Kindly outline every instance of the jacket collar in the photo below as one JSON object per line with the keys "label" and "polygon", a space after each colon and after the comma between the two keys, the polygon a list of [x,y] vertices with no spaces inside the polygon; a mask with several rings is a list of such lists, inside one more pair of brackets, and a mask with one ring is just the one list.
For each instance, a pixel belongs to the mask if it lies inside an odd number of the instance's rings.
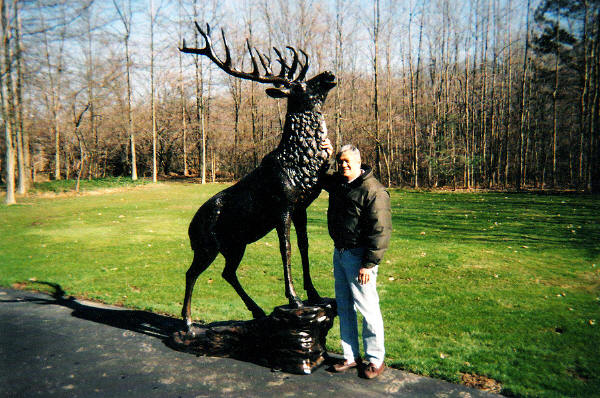
{"label": "jacket collar", "polygon": [[[372,177],[372,169],[368,165],[362,164],[361,165],[361,174],[355,179],[351,182],[349,183],[345,181],[344,180],[344,185],[348,187],[349,188],[353,188],[362,185],[363,181],[364,181],[369,178]],[[341,176],[339,177],[342,179],[345,177]]]}

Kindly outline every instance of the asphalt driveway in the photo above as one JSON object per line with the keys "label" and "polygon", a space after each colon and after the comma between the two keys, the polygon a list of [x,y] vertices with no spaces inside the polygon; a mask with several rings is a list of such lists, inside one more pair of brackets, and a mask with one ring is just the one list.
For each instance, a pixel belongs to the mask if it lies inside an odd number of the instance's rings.
{"label": "asphalt driveway", "polygon": [[277,397],[317,396],[325,397],[492,397],[497,395],[442,381],[419,376],[395,369],[388,369],[378,379],[368,380],[357,377],[356,371],[336,375],[323,367],[309,375],[297,375],[271,371],[269,368],[233,359],[197,356],[171,349],[165,342],[172,333],[184,327],[181,320],[151,313],[103,305],[93,302],[62,297],[61,290],[53,296],[41,293],[0,288],[0,396],[6,397]]}

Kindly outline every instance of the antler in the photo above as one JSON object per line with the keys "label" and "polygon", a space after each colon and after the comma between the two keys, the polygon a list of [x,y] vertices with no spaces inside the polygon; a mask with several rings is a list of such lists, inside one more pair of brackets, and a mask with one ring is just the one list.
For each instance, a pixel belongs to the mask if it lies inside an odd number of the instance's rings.
{"label": "antler", "polygon": [[[226,61],[221,61],[217,55],[213,52],[210,36],[210,27],[208,23],[204,32],[198,23],[194,22],[196,27],[205,40],[206,44],[204,48],[192,48],[186,47],[185,40],[183,40],[182,46],[179,50],[186,53],[205,55],[210,59],[219,67],[227,73],[233,76],[258,82],[265,83],[269,83],[278,86],[282,85],[288,88],[294,82],[299,82],[304,81],[309,67],[309,60],[307,55],[304,51],[299,50],[304,57],[304,64],[299,59],[298,52],[292,46],[285,47],[293,53],[293,58],[292,65],[288,66],[285,59],[277,48],[273,48],[278,57],[277,62],[280,62],[281,67],[278,75],[274,75],[271,68],[271,59],[266,55],[260,53],[255,47],[254,51],[258,56],[261,64],[265,72],[264,76],[260,74],[258,65],[251,46],[248,40],[246,41],[252,64],[252,72],[248,73],[234,68],[232,66],[230,50],[226,40],[224,30],[221,31],[226,54],[225,53]],[[293,77],[299,65],[301,68],[299,74],[294,80]]]}

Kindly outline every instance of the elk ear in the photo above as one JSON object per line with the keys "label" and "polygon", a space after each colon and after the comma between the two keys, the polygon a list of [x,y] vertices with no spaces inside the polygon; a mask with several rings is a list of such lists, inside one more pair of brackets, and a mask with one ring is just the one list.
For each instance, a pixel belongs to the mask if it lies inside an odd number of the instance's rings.
{"label": "elk ear", "polygon": [[266,91],[267,95],[268,95],[273,98],[283,98],[288,97],[290,93],[289,89],[281,88],[267,88]]}

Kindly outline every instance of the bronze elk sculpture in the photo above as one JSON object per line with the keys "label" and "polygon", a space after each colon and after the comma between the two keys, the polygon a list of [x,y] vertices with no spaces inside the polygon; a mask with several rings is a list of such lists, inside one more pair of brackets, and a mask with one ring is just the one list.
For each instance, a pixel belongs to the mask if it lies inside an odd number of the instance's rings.
{"label": "bronze elk sculpture", "polygon": [[192,219],[188,232],[194,255],[193,261],[186,275],[186,286],[182,314],[187,326],[191,327],[191,299],[194,286],[198,277],[214,260],[219,252],[225,257],[225,265],[222,276],[236,291],[254,318],[262,317],[266,314],[245,292],[238,279],[236,273],[247,245],[260,239],[273,229],[277,231],[284,272],[285,294],[291,306],[295,308],[303,307],[303,303],[295,292],[290,271],[291,261],[290,228],[293,221],[297,234],[297,240],[302,262],[304,287],[309,302],[314,303],[321,300],[311,280],[309,268],[306,209],[320,193],[319,178],[320,170],[329,156],[323,145],[327,137],[327,130],[321,108],[329,91],[336,85],[335,76],[330,72],[323,72],[308,80],[305,79],[309,64],[308,55],[299,49],[305,61],[300,60],[298,52],[292,47],[287,47],[293,56],[290,66],[280,51],[274,48],[280,68],[278,75],[272,72],[270,58],[254,49],[264,70],[261,75],[252,47],[247,43],[253,68],[252,72],[244,72],[232,67],[230,52],[223,29],[222,34],[226,60],[222,61],[213,51],[208,23],[205,31],[195,23],[205,42],[205,48],[187,48],[184,41],[180,52],[204,55],[230,76],[275,85],[265,91],[272,98],[287,98],[287,112],[281,141],[275,149],[264,157],[259,166],[232,186],[218,193],[203,204]]}

